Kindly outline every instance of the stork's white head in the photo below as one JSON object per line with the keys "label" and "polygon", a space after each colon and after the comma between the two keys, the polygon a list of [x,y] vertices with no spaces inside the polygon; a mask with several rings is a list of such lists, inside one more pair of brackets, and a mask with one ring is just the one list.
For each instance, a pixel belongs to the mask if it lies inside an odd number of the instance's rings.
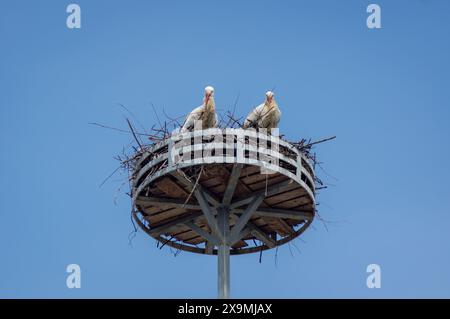
{"label": "stork's white head", "polygon": [[273,99],[274,95],[275,94],[271,91],[267,91],[266,94],[266,99],[268,103],[271,103]]}
{"label": "stork's white head", "polygon": [[205,105],[208,105],[208,103],[210,99],[214,94],[214,88],[211,86],[207,86],[205,89],[205,97],[204,101]]}

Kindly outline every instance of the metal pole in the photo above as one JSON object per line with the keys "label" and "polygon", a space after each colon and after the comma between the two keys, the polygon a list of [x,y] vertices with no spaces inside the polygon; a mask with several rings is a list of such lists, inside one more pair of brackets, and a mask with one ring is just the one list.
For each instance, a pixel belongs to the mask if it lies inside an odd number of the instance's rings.
{"label": "metal pole", "polygon": [[229,246],[222,244],[218,246],[218,299],[229,299],[230,283],[230,271]]}
{"label": "metal pole", "polygon": [[228,299],[230,292],[230,248],[227,242],[227,239],[229,231],[229,210],[222,208],[218,208],[218,225],[220,230],[222,234],[218,247],[218,299]]}

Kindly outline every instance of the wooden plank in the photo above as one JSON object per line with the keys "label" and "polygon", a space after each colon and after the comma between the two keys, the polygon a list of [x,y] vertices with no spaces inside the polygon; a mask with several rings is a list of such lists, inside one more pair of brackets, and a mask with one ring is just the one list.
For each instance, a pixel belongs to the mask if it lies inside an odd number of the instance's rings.
{"label": "wooden plank", "polygon": [[[303,210],[299,211],[282,209],[274,208],[259,208],[255,211],[254,215],[262,217],[277,218],[289,218],[299,220],[305,220],[305,219],[309,220],[313,218],[313,213],[310,211]],[[245,210],[241,209],[236,209],[232,211],[240,214]]]}
{"label": "wooden plank", "polygon": [[[195,188],[197,191],[201,191],[209,202],[215,206],[216,206],[220,205],[220,201],[216,198],[216,196],[212,194],[207,190],[206,190],[199,184],[197,184]],[[171,174],[181,183],[191,192],[194,187],[194,183],[188,180],[179,172],[175,172]]]}
{"label": "wooden plank", "polygon": [[252,223],[257,226],[260,227],[266,226],[267,224],[263,219],[259,217],[254,215],[252,219],[251,220]]}
{"label": "wooden plank", "polygon": [[198,245],[205,242],[205,239],[203,237],[199,236],[192,238],[186,240],[185,243],[193,245]]}
{"label": "wooden plank", "polygon": [[164,207],[146,206],[141,206],[140,209],[142,212],[148,215],[154,215],[168,211],[174,208],[175,207]]}
{"label": "wooden plank", "polygon": [[146,218],[152,225],[155,224],[163,223],[168,220],[170,220],[176,217],[176,216],[180,216],[188,212],[184,209],[177,208],[173,208],[158,214],[151,215]]}
{"label": "wooden plank", "polygon": [[201,209],[199,205],[197,205],[190,203],[186,203],[185,205],[185,201],[171,198],[157,197],[143,197],[141,196],[137,198],[136,203],[137,205],[141,205],[143,206],[148,205],[152,205],[162,207],[192,209],[200,210]]}
{"label": "wooden plank", "polygon": [[250,185],[255,184],[261,182],[270,181],[271,179],[283,177],[281,178],[286,179],[287,177],[279,173],[269,174],[261,174],[261,172],[258,172],[258,173],[243,177],[241,179],[246,185]]}
{"label": "wooden plank", "polygon": [[198,244],[205,241],[205,239],[196,233],[192,231],[191,231],[182,235],[179,240],[183,242],[183,243],[192,244]]}
{"label": "wooden plank", "polygon": [[305,195],[294,196],[296,197],[291,197],[286,199],[286,196],[285,196],[281,198],[277,198],[275,197],[268,202],[270,202],[270,206],[276,206],[277,208],[286,209],[294,209],[295,207],[304,206],[305,204],[312,203],[312,201],[308,195],[304,194]]}
{"label": "wooden plank", "polygon": [[268,225],[272,228],[279,234],[283,237],[287,236],[293,233],[293,230],[290,225],[286,223],[283,219],[270,217],[265,217],[264,220],[267,221]]}
{"label": "wooden plank", "polygon": [[210,189],[208,188],[216,187],[219,185],[223,184],[223,180],[224,179],[213,176],[203,181],[201,181],[201,185],[205,188]]}
{"label": "wooden plank", "polygon": [[228,173],[224,176],[223,177],[223,172],[224,168],[226,170],[224,165],[222,164],[211,164],[213,165],[204,166],[203,174],[202,175],[200,179],[200,181],[202,184],[213,178],[216,180],[220,180],[221,182],[222,183],[226,181],[229,174],[227,170],[226,172]]}
{"label": "wooden plank", "polygon": [[248,244],[243,240],[241,240],[237,242],[231,246],[233,249],[237,249],[242,248],[248,246]]}
{"label": "wooden plank", "polygon": [[163,177],[163,178],[159,180],[155,183],[157,188],[161,190],[163,192],[168,196],[174,198],[185,198],[189,195],[186,191],[170,178],[168,177]]}
{"label": "wooden plank", "polygon": [[259,166],[253,165],[248,165],[244,167],[241,173],[241,176],[249,176],[256,173],[259,173],[261,168]]}
{"label": "wooden plank", "polygon": [[249,203],[253,200],[254,196],[264,195],[265,196],[271,196],[278,193],[283,191],[288,188],[292,187],[292,185],[298,185],[292,180],[288,180],[286,181],[272,185],[266,189],[257,192],[252,196],[242,199],[236,201],[231,204],[230,207],[232,209],[237,208],[244,205]]}
{"label": "wooden plank", "polygon": [[177,225],[179,224],[183,224],[196,218],[202,215],[202,212],[193,212],[195,213],[186,214],[182,216],[169,221],[165,222],[153,227],[151,227],[150,231],[149,231],[151,235],[158,235],[165,232],[169,232],[172,227]]}
{"label": "wooden plank", "polygon": [[281,192],[280,193],[271,195],[265,198],[265,203],[266,203],[271,206],[274,206],[283,202],[289,201],[296,198],[300,197],[303,192],[301,187],[296,188],[288,190]]}
{"label": "wooden plank", "polygon": [[[281,182],[269,185],[261,184],[261,188],[256,188],[256,186],[253,190],[253,192],[262,192],[267,190],[265,189],[269,190],[272,188],[278,188],[276,191],[270,192],[267,195],[268,197],[278,193],[285,192],[290,190],[295,189],[300,187],[298,183],[291,179],[287,179]],[[282,186],[284,187],[279,187]]]}
{"label": "wooden plank", "polygon": [[217,186],[208,188],[209,191],[217,197],[221,197],[220,195],[224,193],[226,189],[226,184],[222,183],[218,185]]}
{"label": "wooden plank", "polygon": [[[290,179],[285,176],[280,174],[276,174],[272,177],[269,177],[267,180],[267,184],[268,186],[279,183],[281,182]],[[253,191],[262,189],[266,187],[266,179],[262,179],[264,180],[256,181],[257,182],[247,184],[248,187]],[[267,175],[270,176],[272,175]]]}
{"label": "wooden plank", "polygon": [[191,231],[192,231],[189,227],[184,224],[177,224],[177,225],[170,228],[170,232],[166,232],[162,233],[164,234],[175,237]]}

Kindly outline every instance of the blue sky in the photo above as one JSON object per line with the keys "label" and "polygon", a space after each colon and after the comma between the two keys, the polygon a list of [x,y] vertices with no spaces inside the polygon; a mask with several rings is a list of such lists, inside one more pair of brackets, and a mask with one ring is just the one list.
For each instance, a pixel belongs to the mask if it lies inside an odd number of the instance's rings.
{"label": "blue sky", "polygon": [[[329,176],[319,170],[317,174],[332,185],[318,196],[320,216],[330,221],[327,232],[319,220],[292,246],[280,246],[276,265],[274,251],[264,252],[261,265],[258,254],[232,257],[231,296],[238,298],[388,297],[450,297],[450,224],[449,151],[450,3],[444,0],[376,1],[382,8],[382,30],[369,30],[366,26],[368,1],[78,1],[82,11],[82,29],[73,30],[66,28],[66,1],[2,1],[0,7],[0,154],[0,297],[216,298],[216,258],[186,253],[174,257],[168,249],[158,250],[155,241],[140,231],[129,246],[128,235],[131,230],[129,198],[119,188],[124,177],[118,175],[100,189],[99,184],[117,165],[114,157],[132,140],[130,136],[88,125],[94,121],[125,129],[124,112],[116,103],[127,105],[147,127],[156,123],[150,104],[176,117],[200,104],[204,86],[211,84],[216,88],[216,103],[220,112],[230,109],[239,94],[237,112],[242,116],[263,100],[264,92],[274,86],[283,116],[279,130],[291,140],[337,135],[337,139],[316,148]],[[82,289],[67,289],[65,267],[73,262],[81,266]],[[366,288],[367,264],[380,264],[382,273],[382,289]]]}

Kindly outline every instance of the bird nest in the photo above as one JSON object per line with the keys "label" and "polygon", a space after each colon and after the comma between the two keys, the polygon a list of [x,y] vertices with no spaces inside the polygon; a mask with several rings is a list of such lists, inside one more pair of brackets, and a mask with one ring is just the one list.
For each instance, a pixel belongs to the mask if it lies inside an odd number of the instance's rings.
{"label": "bird nest", "polygon": [[[196,132],[180,135],[169,132],[170,122],[153,126],[150,133],[139,133],[127,118],[129,130],[120,130],[132,134],[137,145],[132,147],[132,152],[119,154],[120,167],[127,172],[132,200],[132,217],[142,230],[157,240],[159,249],[169,245],[178,254],[181,250],[205,254],[217,254],[217,222],[218,212],[226,210],[228,217],[226,223],[230,239],[230,254],[240,254],[258,252],[282,245],[301,235],[310,225],[316,215],[315,195],[318,190],[326,187],[315,174],[316,156],[312,150],[314,145],[333,139],[333,137],[317,141],[303,139],[297,142],[289,142],[282,136],[263,137],[258,131],[239,129],[241,123],[229,112],[226,119],[221,118],[220,127],[198,137]],[[276,146],[276,158],[258,149],[259,140],[265,140],[266,146]],[[225,139],[231,135],[231,139],[218,151],[217,140],[220,135]],[[173,129],[180,126],[171,118]],[[248,212],[250,205],[255,205],[252,212]]]}
{"label": "bird nest", "polygon": [[[231,235],[230,254],[250,253],[276,247],[290,241],[301,234],[309,227],[315,216],[315,199],[316,185],[323,184],[314,176],[314,156],[310,152],[312,144],[303,140],[294,145],[274,136],[261,135],[257,131],[237,129],[212,129],[200,134],[196,132],[168,137],[150,145],[141,147],[131,158],[126,160],[131,182],[131,194],[134,206],[133,218],[142,229],[160,243],[162,247],[167,245],[176,249],[205,254],[217,254],[214,229],[207,215],[209,209],[213,224],[218,209],[226,209],[228,213],[227,222]],[[262,139],[266,139],[266,145],[277,146],[276,156],[269,155],[262,149],[255,147]],[[255,199],[260,200],[248,218],[242,218]],[[224,141],[228,137],[229,142],[218,145],[217,139]]]}

